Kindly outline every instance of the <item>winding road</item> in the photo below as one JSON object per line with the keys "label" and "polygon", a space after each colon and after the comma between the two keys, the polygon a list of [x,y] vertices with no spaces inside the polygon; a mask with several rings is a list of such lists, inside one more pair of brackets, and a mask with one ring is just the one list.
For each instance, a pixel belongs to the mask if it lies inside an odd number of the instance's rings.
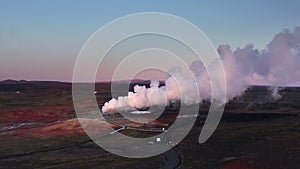
{"label": "winding road", "polygon": [[[162,155],[164,157],[165,161],[166,164],[159,169],[177,169],[182,163],[182,158],[179,152],[175,146],[174,148],[173,148],[166,152]],[[124,125],[117,122],[111,119],[107,118],[105,118],[106,121],[115,125],[119,126],[120,128],[111,132],[110,134],[114,134],[117,132],[128,129],[133,130],[143,131],[154,132],[163,132],[166,130],[159,128],[146,128],[148,129],[133,127]],[[105,114],[101,112],[103,116]]]}
{"label": "winding road", "polygon": [[159,169],[176,169],[180,166],[182,162],[182,158],[176,147],[173,148],[163,154],[164,158],[165,158],[166,164],[162,167]]}

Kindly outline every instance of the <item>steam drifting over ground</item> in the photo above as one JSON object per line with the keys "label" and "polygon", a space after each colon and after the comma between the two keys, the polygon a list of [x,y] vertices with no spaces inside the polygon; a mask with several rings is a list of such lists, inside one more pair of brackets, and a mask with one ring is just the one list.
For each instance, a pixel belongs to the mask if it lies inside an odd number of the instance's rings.
{"label": "steam drifting over ground", "polygon": [[[219,46],[218,51],[225,71],[227,86],[227,101],[242,94],[251,85],[259,85],[272,86],[271,91],[275,100],[281,97],[278,93],[278,86],[300,86],[300,27],[296,27],[294,31],[285,30],[277,34],[264,50],[260,51],[254,48],[253,44],[249,44],[242,48],[237,48],[234,52],[228,44]],[[179,67],[172,68],[169,72],[170,76],[165,82],[165,86],[159,87],[159,81],[151,80],[151,87],[139,86],[134,86],[134,92],[129,92],[127,96],[121,96],[117,99],[113,99],[106,103],[102,108],[102,112],[112,112],[120,110],[131,110],[137,108],[142,108],[154,106],[162,106],[166,105],[173,100],[181,100],[186,105],[200,103],[204,100],[210,100],[211,96],[210,81],[206,70],[201,61],[195,61],[190,65],[190,69],[195,78],[185,75]],[[212,64],[207,69],[212,73],[218,68]],[[198,89],[201,97],[196,93]],[[184,93],[183,97],[180,96]]]}

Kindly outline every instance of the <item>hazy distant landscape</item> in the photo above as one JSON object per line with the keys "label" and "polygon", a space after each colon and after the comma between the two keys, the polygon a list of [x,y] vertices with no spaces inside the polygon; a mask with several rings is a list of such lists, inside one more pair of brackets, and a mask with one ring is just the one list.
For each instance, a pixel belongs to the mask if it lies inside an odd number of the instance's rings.
{"label": "hazy distant landscape", "polygon": [[57,1],[42,1],[34,0],[18,1],[0,0],[0,169],[300,169],[300,0],[275,1],[263,0],[241,1],[201,1],[197,0],[185,1],[78,1],[69,0]]}
{"label": "hazy distant landscape", "polygon": [[[0,106],[1,110],[0,119],[0,162],[1,168],[108,168],[158,168],[165,165],[164,156],[158,156],[142,159],[127,159],[108,153],[91,141],[85,134],[77,120],[73,107],[71,92],[71,83],[28,81],[18,81],[9,80],[0,82]],[[298,169],[300,156],[300,116],[300,87],[286,87],[279,91],[281,98],[277,100],[272,98],[268,87],[258,86],[251,86],[242,96],[238,97],[226,104],[224,115],[218,128],[211,138],[203,144],[198,144],[198,138],[210,103],[202,104],[199,113],[204,115],[199,116],[192,130],[184,140],[176,146],[182,158],[181,168],[199,168],[210,169],[214,168],[231,169],[239,168],[260,169],[270,168],[275,169],[287,168],[292,169]],[[111,100],[110,91],[110,83],[98,83],[94,86],[97,92],[96,96],[100,109],[106,101]],[[176,111],[167,108],[162,116],[150,125],[166,126],[175,119]],[[155,135],[155,133],[132,130],[119,131],[127,135],[138,137],[144,137]],[[86,120],[86,125],[109,125],[118,130],[118,126],[100,120],[94,121]],[[117,118],[117,122],[139,127],[146,127],[141,124],[132,124],[121,118]],[[149,81],[136,81],[131,85],[130,90],[134,84],[149,85]],[[95,128],[95,134],[101,134],[106,133],[100,128]],[[89,102],[87,99],[84,103],[88,106]],[[126,85],[124,82],[118,85]]]}

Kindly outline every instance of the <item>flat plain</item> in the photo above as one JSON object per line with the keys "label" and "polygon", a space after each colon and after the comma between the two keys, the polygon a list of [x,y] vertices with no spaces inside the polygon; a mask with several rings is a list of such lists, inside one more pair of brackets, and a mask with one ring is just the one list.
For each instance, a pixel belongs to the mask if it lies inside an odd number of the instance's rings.
{"label": "flat plain", "polygon": [[[90,168],[113,169],[150,169],[159,168],[165,165],[165,158],[161,155],[149,158],[133,159],[126,158],[111,154],[98,146],[85,134],[78,121],[73,107],[72,96],[72,85],[69,83],[53,82],[19,81],[8,80],[0,83],[0,168]],[[206,143],[198,144],[198,138],[205,120],[205,116],[209,108],[209,103],[205,103],[200,107],[199,114],[203,115],[196,122],[193,128],[184,140],[175,147],[182,157],[181,168],[186,169],[236,169],[298,169],[300,165],[300,88],[292,87],[285,88],[279,91],[281,98],[277,100],[271,98],[271,94],[267,87],[259,86],[253,86],[242,95],[226,104],[222,120],[212,137]],[[98,83],[94,86],[97,92],[96,97],[100,108],[107,101],[111,99],[110,88],[110,83]],[[150,125],[161,126],[171,124],[176,117],[176,111],[172,109],[166,109],[163,115]],[[120,132],[129,136],[142,137],[147,137],[155,135],[155,133],[132,130],[125,130]],[[120,127],[102,120],[94,121],[86,120],[84,125],[93,126],[109,125],[116,129]],[[124,119],[118,119],[122,123],[139,127],[145,127],[145,125],[131,124]],[[130,85],[129,90],[137,83],[144,85],[149,85],[149,81],[144,82],[136,82]],[[99,127],[95,129],[95,134],[101,134],[106,132]],[[83,100],[83,106],[89,106],[91,100]],[[126,85],[124,82],[118,85]]]}

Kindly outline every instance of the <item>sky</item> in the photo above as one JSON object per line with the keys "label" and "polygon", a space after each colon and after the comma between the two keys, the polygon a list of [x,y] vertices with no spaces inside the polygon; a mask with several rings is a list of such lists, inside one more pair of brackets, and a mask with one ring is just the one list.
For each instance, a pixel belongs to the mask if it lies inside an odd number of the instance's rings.
{"label": "sky", "polygon": [[[216,48],[222,44],[229,44],[233,49],[246,46],[249,42],[259,49],[264,49],[267,44],[271,41],[274,35],[286,28],[293,30],[296,26],[300,26],[300,1],[294,0],[281,1],[277,0],[272,1],[266,0],[234,0],[222,1],[218,0],[196,1],[127,1],[129,0],[118,1],[114,0],[103,2],[99,1],[59,0],[44,1],[32,0],[23,1],[19,0],[0,0],[0,81],[5,79],[46,80],[71,81],[75,62],[80,50],[88,38],[96,31],[107,23],[122,16],[139,12],[161,12],[173,14],[188,20],[200,28],[208,37]],[[100,81],[106,79],[97,79]]]}

